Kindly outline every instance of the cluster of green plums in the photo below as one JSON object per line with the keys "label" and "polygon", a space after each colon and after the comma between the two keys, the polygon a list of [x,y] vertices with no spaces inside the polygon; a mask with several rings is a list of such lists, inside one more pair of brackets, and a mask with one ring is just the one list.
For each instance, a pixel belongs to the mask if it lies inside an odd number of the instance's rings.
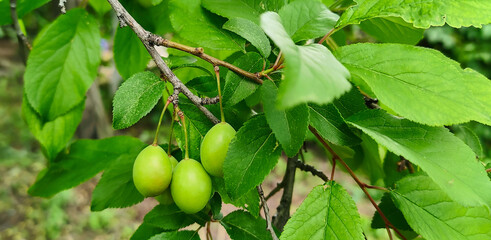
{"label": "cluster of green plums", "polygon": [[212,195],[212,182],[209,174],[216,177],[223,177],[223,165],[230,142],[235,136],[236,132],[228,123],[223,122],[217,124],[209,130],[202,141],[200,155],[201,159],[201,163],[192,159],[186,158],[178,162],[174,157],[169,155],[159,145],[151,145],[142,150],[137,157],[134,163],[133,170],[133,181],[138,191],[145,197],[155,197],[162,204],[172,204],[173,202],[184,212],[190,214],[196,213],[202,210],[207,204]]}

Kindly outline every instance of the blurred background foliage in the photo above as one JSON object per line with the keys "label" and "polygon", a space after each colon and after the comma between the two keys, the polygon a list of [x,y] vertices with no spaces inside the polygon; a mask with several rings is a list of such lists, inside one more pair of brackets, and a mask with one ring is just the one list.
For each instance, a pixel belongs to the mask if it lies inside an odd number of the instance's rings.
{"label": "blurred background foliage", "polygon": [[[147,199],[142,203],[126,209],[110,209],[99,212],[90,212],[91,193],[101,175],[75,188],[62,192],[49,199],[35,198],[27,195],[27,190],[34,181],[38,172],[44,168],[45,160],[38,144],[30,133],[21,116],[22,86],[24,66],[19,55],[17,41],[14,32],[10,26],[2,26],[0,30],[0,239],[128,239],[141,222],[144,215],[157,203],[152,199]],[[151,141],[153,130],[158,120],[162,102],[156,107],[157,111],[152,112],[135,126],[121,132],[113,132],[110,122],[112,97],[121,80],[114,66],[111,43],[117,23],[105,0],[89,0],[87,9],[100,19],[102,34],[104,39],[101,43],[103,60],[95,87],[89,91],[84,119],[76,134],[76,138],[99,138],[117,134],[129,134],[147,142]],[[480,29],[474,28],[454,29],[448,26],[428,28],[418,45],[437,49],[449,57],[461,63],[463,67],[470,67],[491,78],[491,25],[487,25]],[[374,210],[355,183],[339,170],[335,178],[342,183],[357,203],[364,222],[364,228],[368,239],[386,239],[385,230],[374,230],[370,228],[370,221]],[[52,2],[27,15],[23,19],[28,37],[32,40],[39,32],[59,15],[58,1]],[[491,167],[491,127],[474,122],[450,127],[461,138],[469,137],[464,129],[470,129],[477,135],[482,146],[481,159]],[[321,183],[319,179],[315,178],[304,172],[297,171],[292,212],[297,208],[313,186]],[[362,42],[375,42],[374,38],[362,31],[359,26],[351,26],[336,37],[336,41],[343,40],[351,43]],[[305,154],[306,161],[326,172],[330,169],[329,163],[321,151],[312,144],[312,150]],[[263,186],[268,193],[281,179],[286,167],[286,161],[280,161]],[[154,31],[167,33],[171,27],[165,19]],[[271,199],[270,209],[275,210],[280,194]],[[163,126],[162,139],[167,139],[169,127]],[[220,239],[222,231],[215,226],[215,238]],[[373,196],[377,199],[381,199],[381,193],[374,191]],[[233,207],[229,206],[223,211],[231,211]],[[178,70],[183,74],[190,74],[183,70]]]}

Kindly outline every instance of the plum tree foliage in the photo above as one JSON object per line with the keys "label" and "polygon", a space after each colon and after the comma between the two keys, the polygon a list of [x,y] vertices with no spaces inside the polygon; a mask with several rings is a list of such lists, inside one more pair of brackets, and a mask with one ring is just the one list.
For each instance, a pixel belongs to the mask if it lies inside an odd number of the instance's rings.
{"label": "plum tree foliage", "polygon": [[[29,190],[30,195],[46,197],[76,186],[103,171],[102,177],[93,192],[91,209],[95,211],[132,206],[147,197],[156,197],[160,204],[147,214],[132,239],[199,239],[199,234],[187,227],[194,223],[204,226],[213,222],[221,224],[232,239],[366,239],[355,202],[343,186],[344,182],[333,179],[335,170],[344,170],[353,178],[376,209],[371,226],[387,230],[388,237],[436,239],[491,239],[491,183],[481,156],[479,139],[469,137],[461,140],[451,130],[470,120],[491,126],[491,81],[481,74],[450,59],[436,50],[417,46],[425,29],[446,24],[456,28],[467,26],[480,27],[491,22],[491,1],[469,0],[398,1],[388,0],[262,0],[121,0],[92,1],[62,13],[37,35],[28,54],[24,79],[23,115],[32,133],[40,143],[48,163]],[[162,120],[174,123],[169,132],[176,139],[161,147],[157,145],[158,136],[152,146],[128,135],[96,140],[72,139],[82,117],[89,87],[93,84],[101,64],[101,43],[113,40],[114,63],[123,80],[112,101],[113,128],[122,129],[132,127],[162,102],[167,104],[155,129],[157,137]],[[24,16],[49,1],[24,0],[20,1],[0,1],[0,24],[14,24],[20,43],[31,47],[19,23]],[[283,180],[274,191],[283,189],[280,205],[272,217],[261,185],[283,154],[288,160]],[[325,182],[313,188],[298,209],[290,216],[291,197],[296,169],[307,171]],[[306,140],[326,150],[325,160],[332,163],[330,173],[323,173],[302,158]],[[358,24],[375,43],[359,43],[346,40],[346,33]],[[222,203],[234,204],[239,209],[224,216],[221,212]],[[114,36],[107,33],[107,18],[117,19],[110,28],[116,29]],[[168,55],[161,56],[155,46],[167,47]],[[381,191],[382,199],[372,198],[373,191]],[[360,181],[360,173],[370,179],[370,184]],[[171,154],[178,147],[181,152],[177,160]],[[473,136],[471,129],[466,129],[467,136]]]}

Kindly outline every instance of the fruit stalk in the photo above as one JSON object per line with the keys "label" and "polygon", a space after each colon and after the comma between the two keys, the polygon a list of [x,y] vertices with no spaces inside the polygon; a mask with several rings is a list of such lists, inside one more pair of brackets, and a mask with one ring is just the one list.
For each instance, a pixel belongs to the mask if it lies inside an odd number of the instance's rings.
{"label": "fruit stalk", "polygon": [[163,118],[165,112],[167,108],[171,101],[170,97],[166,102],[160,116],[157,128],[155,134],[154,140],[152,144],[153,146],[157,145],[158,140],[158,136],[160,128]]}
{"label": "fruit stalk", "polygon": [[217,80],[217,84],[219,100],[221,115],[221,122],[225,122],[224,111],[223,112],[222,98],[221,91],[220,80],[219,67],[215,65],[214,70],[216,74]]}

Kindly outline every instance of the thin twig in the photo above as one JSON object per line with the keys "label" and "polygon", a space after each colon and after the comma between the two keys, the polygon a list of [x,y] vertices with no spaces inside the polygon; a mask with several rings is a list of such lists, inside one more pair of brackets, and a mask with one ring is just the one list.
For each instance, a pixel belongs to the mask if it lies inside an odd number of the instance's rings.
{"label": "thin twig", "polygon": [[[27,61],[27,57],[28,53],[32,48],[27,38],[22,31],[19,22],[16,7],[17,9],[17,0],[10,0],[10,10],[13,27],[16,33],[19,45],[19,47],[21,55],[24,65],[26,65]],[[27,53],[26,51],[24,47],[28,48],[27,49]]]}
{"label": "thin twig", "polygon": [[268,200],[278,192],[284,187],[284,183],[283,181],[276,184],[278,185],[272,190],[271,191],[265,198],[267,200]]}
{"label": "thin twig", "polygon": [[318,44],[321,44],[336,31],[338,30],[335,28],[332,29],[324,36],[318,41]]}
{"label": "thin twig", "polygon": [[344,161],[329,145],[319,134],[316,129],[309,125],[309,129],[316,137],[326,149],[330,152],[334,159],[343,165],[348,172],[355,181],[359,186],[368,198],[374,207],[380,215],[384,222],[390,238],[392,239],[392,235],[391,235],[389,227],[393,229],[403,240],[407,239],[399,231],[387,218],[382,211],[368,192],[367,189],[367,184],[363,183],[356,175],[351,169]]}
{"label": "thin twig", "polygon": [[306,164],[299,160],[297,160],[296,163],[296,167],[303,171],[309,172],[312,173],[313,176],[316,176],[320,178],[324,181],[326,182],[330,180],[329,179],[323,172],[318,170],[314,167],[310,165]]}
{"label": "thin twig", "polygon": [[491,168],[485,170],[487,171],[485,172],[490,173],[491,172]]}
{"label": "thin twig", "polygon": [[296,163],[298,159],[296,155],[295,157],[287,159],[287,164],[285,174],[282,181],[284,184],[283,191],[279,206],[277,208],[277,212],[276,216],[272,219],[274,225],[279,231],[283,231],[284,226],[290,217],[290,210],[292,202],[293,190],[294,186],[295,176],[297,166]]}
{"label": "thin twig", "polygon": [[269,209],[266,201],[264,197],[264,193],[262,188],[261,185],[257,185],[257,190],[259,194],[263,208],[267,224],[267,230],[270,231],[271,235],[273,240],[278,240],[278,238],[272,226],[270,214],[269,216]]}
{"label": "thin twig", "polygon": [[201,104],[201,98],[193,94],[177,77],[171,70],[163,60],[162,58],[155,48],[152,41],[154,34],[147,31],[133,18],[121,4],[118,0],[108,0],[116,14],[116,15],[120,22],[120,26],[128,26],[135,32],[138,37],[142,42],[147,50],[150,54],[159,69],[163,74],[167,80],[171,82],[175,89],[182,93],[197,107],[202,111],[207,118],[214,123],[218,123],[219,121],[210,111]]}

